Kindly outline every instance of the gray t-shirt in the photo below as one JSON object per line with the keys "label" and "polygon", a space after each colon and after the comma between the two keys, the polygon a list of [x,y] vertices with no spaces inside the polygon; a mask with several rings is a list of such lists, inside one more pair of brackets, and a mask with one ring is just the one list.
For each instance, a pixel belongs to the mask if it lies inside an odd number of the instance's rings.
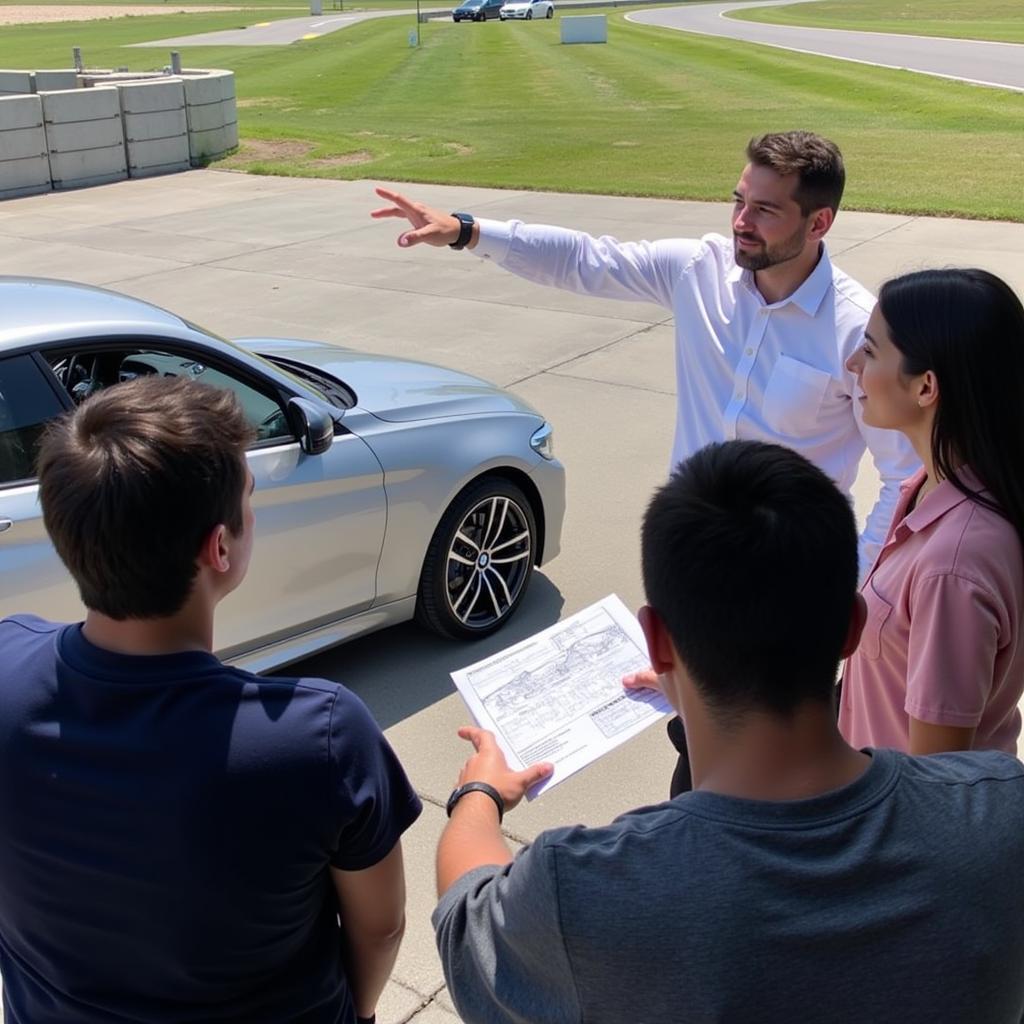
{"label": "gray t-shirt", "polygon": [[851,785],[813,799],[782,803],[747,801],[700,791],[626,814],[605,828],[563,828],[545,832],[506,868],[481,867],[464,875],[444,896],[432,916],[445,973],[457,1010],[469,1024],[584,1022],[591,1024],[792,1023],[797,1021],[980,1024],[1018,1024],[1024,1016],[1024,765],[1000,752],[950,754],[918,759],[879,749],[867,771]]}

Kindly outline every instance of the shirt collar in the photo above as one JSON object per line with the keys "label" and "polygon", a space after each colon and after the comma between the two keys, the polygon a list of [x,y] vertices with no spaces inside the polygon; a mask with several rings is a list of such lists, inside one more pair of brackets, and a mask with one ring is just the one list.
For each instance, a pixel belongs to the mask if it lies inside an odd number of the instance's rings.
{"label": "shirt collar", "polygon": [[[902,522],[911,532],[918,532],[928,527],[942,516],[965,501],[970,500],[954,483],[947,479],[940,482],[933,492],[932,490]],[[921,469],[901,485],[900,504],[904,509],[924,479],[926,471]],[[986,493],[981,483],[969,468],[965,466],[957,469],[957,476],[964,485],[972,491]]]}
{"label": "shirt collar", "polygon": [[740,282],[764,304],[770,308],[781,308],[791,303],[795,305],[811,318],[816,315],[833,281],[833,270],[826,246],[822,241],[819,259],[811,273],[792,294],[776,303],[770,304],[765,303],[756,286],[753,272],[743,268],[734,262],[732,268],[727,277],[728,282],[732,284]]}

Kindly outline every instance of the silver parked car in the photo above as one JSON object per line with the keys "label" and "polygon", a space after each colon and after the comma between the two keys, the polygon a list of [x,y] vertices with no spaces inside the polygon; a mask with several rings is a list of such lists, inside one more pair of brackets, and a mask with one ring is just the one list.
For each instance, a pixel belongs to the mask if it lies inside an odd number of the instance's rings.
{"label": "silver parked car", "polygon": [[83,615],[76,589],[43,531],[33,464],[36,445],[46,422],[102,388],[143,375],[186,376],[236,392],[258,435],[247,457],[255,479],[256,545],[248,577],[218,612],[216,646],[222,658],[255,671],[269,670],[362,633],[413,618],[447,637],[474,638],[488,634],[508,620],[522,599],[533,569],[558,554],[564,507],[564,469],[553,456],[551,429],[540,414],[514,395],[467,374],[413,361],[377,356],[313,341],[253,338],[227,341],[151,304],[101,289],[50,280],[0,277],[0,615],[30,611],[55,620],[75,620]]}

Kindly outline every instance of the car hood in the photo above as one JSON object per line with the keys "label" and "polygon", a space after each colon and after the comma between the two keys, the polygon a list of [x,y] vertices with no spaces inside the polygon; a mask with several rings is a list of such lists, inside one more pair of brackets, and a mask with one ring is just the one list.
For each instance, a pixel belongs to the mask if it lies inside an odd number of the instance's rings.
{"label": "car hood", "polygon": [[266,338],[235,339],[235,344],[264,357],[279,358],[303,364],[322,371],[342,382],[355,393],[358,407],[385,421],[405,422],[446,417],[501,413],[521,413],[541,417],[533,407],[505,390],[476,377],[432,364],[357,351],[321,342]]}

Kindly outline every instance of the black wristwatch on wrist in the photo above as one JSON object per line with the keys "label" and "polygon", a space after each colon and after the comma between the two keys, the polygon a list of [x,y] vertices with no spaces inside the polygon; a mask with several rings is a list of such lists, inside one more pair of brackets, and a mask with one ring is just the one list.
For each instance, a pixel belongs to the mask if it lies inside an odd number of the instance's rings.
{"label": "black wristwatch on wrist", "polygon": [[356,1024],[376,1024],[375,1014],[365,1018],[356,1016]]}
{"label": "black wristwatch on wrist", "polygon": [[460,229],[459,234],[455,242],[449,243],[449,247],[455,250],[460,250],[464,249],[471,239],[473,227],[475,223],[475,219],[471,214],[460,212],[453,212],[451,215],[458,219],[460,223]]}
{"label": "black wristwatch on wrist", "polygon": [[486,782],[472,781],[457,787],[451,794],[446,805],[446,813],[450,818],[458,801],[469,792],[482,792],[489,796],[494,802],[498,811],[498,823],[502,823],[505,807],[504,801],[498,790]]}

